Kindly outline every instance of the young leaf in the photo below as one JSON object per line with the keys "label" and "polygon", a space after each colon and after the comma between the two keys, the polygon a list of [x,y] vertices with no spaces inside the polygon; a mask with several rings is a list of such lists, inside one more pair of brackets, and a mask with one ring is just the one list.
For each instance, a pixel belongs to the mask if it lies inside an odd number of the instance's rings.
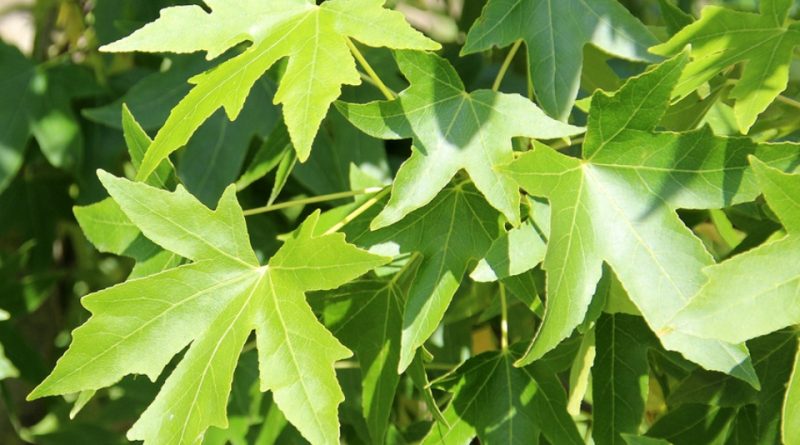
{"label": "young leaf", "polygon": [[160,18],[123,39],[103,47],[104,51],[117,52],[132,51],[180,53],[206,51],[209,59],[215,58],[230,48],[244,41],[252,42],[251,46],[241,54],[190,80],[195,86],[173,110],[147,154],[137,178],[146,178],[160,161],[185,144],[196,129],[221,106],[232,121],[238,115],[253,84],[278,60],[289,57],[289,64],[274,98],[275,104],[283,104],[284,119],[299,159],[303,161],[308,158],[316,132],[330,105],[339,96],[342,85],[358,85],[361,81],[349,48],[351,38],[369,46],[403,49],[434,50],[440,46],[411,28],[400,14],[383,8],[384,0],[334,0],[318,5],[308,0],[265,1],[255,0],[234,3],[220,0],[206,0],[211,12],[207,13],[198,5],[170,7],[162,10]]}
{"label": "young leaf", "polygon": [[646,49],[657,41],[643,24],[634,17],[617,0],[490,0],[468,34],[461,54],[470,54],[487,50],[494,46],[505,47],[520,39],[526,43],[532,79],[537,101],[547,113],[561,120],[566,120],[570,113],[579,89],[583,48],[589,42],[610,54],[631,60],[650,61],[656,60]]}
{"label": "young leaf", "polygon": [[614,96],[599,92],[593,95],[587,135],[583,148],[583,159],[569,157],[540,144],[506,169],[530,194],[549,198],[552,210],[552,225],[544,267],[548,274],[547,305],[544,322],[521,365],[537,359],[567,337],[583,319],[605,260],[610,265],[651,328],[656,332],[667,349],[678,351],[706,368],[731,373],[755,384],[755,377],[744,346],[700,338],[664,327],[706,281],[701,269],[714,261],[703,245],[681,221],[674,208],[717,208],[755,198],[758,190],[747,162],[747,154],[758,153],[775,165],[788,165],[798,152],[792,145],[757,145],[746,139],[716,137],[706,128],[684,133],[656,132],[655,128],[664,113],[673,89],[686,62],[686,55],[680,55],[627,82]]}
{"label": "young leaf", "polygon": [[443,317],[470,264],[483,257],[491,245],[492,241],[500,235],[501,230],[499,214],[491,208],[467,180],[446,187],[430,204],[414,212],[395,225],[376,231],[370,231],[366,218],[356,221],[347,227],[348,239],[360,246],[390,246],[401,253],[419,252],[423,256],[416,275],[407,293],[402,326],[401,355],[398,370],[403,371],[409,366],[417,350],[433,333]]}
{"label": "young leaf", "polygon": [[717,74],[734,64],[746,62],[742,75],[729,95],[737,101],[733,107],[740,132],[747,133],[758,117],[787,86],[789,78],[789,68],[795,46],[800,45],[800,24],[786,19],[792,4],[791,0],[761,0],[760,15],[714,6],[705,7],[699,20],[685,27],[666,42],[651,48],[651,52],[662,55],[672,55],[682,51],[686,45],[691,45],[692,62],[687,65],[673,93],[676,97],[684,97]]}
{"label": "young leaf", "polygon": [[100,179],[127,217],[154,243],[193,262],[141,279],[129,281],[85,297],[82,301],[93,317],[74,332],[72,344],[49,377],[28,396],[32,398],[101,388],[113,384],[127,374],[144,374],[154,380],[177,352],[189,348],[156,397],[128,433],[130,440],[142,440],[147,444],[195,444],[210,426],[227,427],[226,407],[235,365],[245,341],[255,330],[262,392],[268,389],[287,418],[311,443],[338,443],[339,431],[336,406],[344,399],[335,377],[333,363],[351,354],[317,320],[304,298],[305,291],[332,289],[384,263],[386,259],[366,252],[346,243],[342,234],[313,236],[319,213],[312,214],[265,266],[260,266],[250,245],[244,218],[231,185],[224,193],[215,211],[209,210],[179,186],[173,193],[115,177],[101,170]]}
{"label": "young leaf", "polygon": [[446,185],[460,169],[464,169],[490,204],[499,210],[516,226],[520,224],[520,200],[517,188],[513,181],[496,171],[497,166],[511,162],[513,158],[511,138],[517,136],[547,139],[559,138],[580,133],[582,129],[561,123],[548,117],[531,102],[517,94],[505,94],[484,90],[468,93],[453,67],[445,60],[433,54],[406,51],[396,53],[397,64],[412,84],[393,101],[378,101],[365,104],[336,103],[337,108],[356,126],[371,136],[387,139],[413,138],[412,155],[400,168],[396,176],[390,201],[372,223],[372,229],[385,227],[398,221],[411,212],[429,203]]}
{"label": "young leaf", "polygon": [[433,385],[444,385],[453,395],[453,399],[443,413],[448,423],[436,422],[421,444],[468,443],[477,436],[482,444],[523,444],[538,443],[538,438],[541,433],[553,444],[584,444],[566,410],[566,396],[560,383],[551,372],[539,370],[534,367],[516,368],[512,364],[517,358],[509,351],[492,351],[474,357]]}
{"label": "young leaf", "polygon": [[800,292],[800,197],[796,194],[800,187],[800,174],[787,174],[769,166],[755,158],[750,158],[767,202],[786,228],[788,235],[780,239],[763,245],[705,270],[709,280],[687,306],[675,316],[670,325],[679,330],[703,337],[735,342],[748,340],[800,322],[800,307],[797,303]]}

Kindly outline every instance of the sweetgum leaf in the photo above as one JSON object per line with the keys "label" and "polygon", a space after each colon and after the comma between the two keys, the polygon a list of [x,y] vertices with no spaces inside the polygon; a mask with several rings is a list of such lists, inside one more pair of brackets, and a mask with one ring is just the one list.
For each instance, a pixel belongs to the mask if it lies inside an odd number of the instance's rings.
{"label": "sweetgum leaf", "polygon": [[547,306],[543,324],[521,364],[526,364],[540,357],[569,335],[584,318],[604,261],[610,265],[651,328],[667,349],[677,351],[708,369],[730,373],[757,385],[756,378],[744,346],[699,337],[669,328],[668,323],[701,287],[706,279],[701,269],[714,263],[700,240],[680,221],[675,208],[717,208],[754,199],[758,193],[758,187],[747,162],[748,154],[756,154],[776,166],[788,167],[798,155],[797,147],[790,144],[774,145],[753,143],[749,139],[716,137],[706,128],[683,133],[655,131],[688,58],[683,54],[628,82],[612,96],[598,91],[593,95],[582,159],[566,156],[540,143],[506,169],[530,194],[549,198],[552,210],[551,232],[544,267],[547,272]]}
{"label": "sweetgum leaf", "polygon": [[432,54],[405,51],[395,53],[400,69],[412,84],[394,100],[357,104],[337,102],[336,106],[353,124],[371,136],[386,139],[413,138],[412,156],[400,167],[393,184],[392,196],[388,204],[372,223],[373,229],[389,226],[432,200],[447,184],[459,170],[464,169],[490,204],[500,211],[515,225],[520,225],[520,197],[516,186],[511,179],[497,172],[496,168],[513,160],[511,138],[518,136],[547,139],[559,138],[580,133],[582,129],[556,121],[548,117],[530,101],[516,94],[504,94],[482,89],[467,94],[463,83],[453,67],[444,59]]}
{"label": "sweetgum leaf", "polygon": [[528,52],[527,56],[537,101],[547,113],[564,121],[570,113],[579,89],[584,45],[591,43],[609,54],[631,60],[656,61],[655,57],[647,52],[647,48],[657,42],[647,28],[632,15],[617,0],[489,0],[480,17],[469,31],[461,54],[470,54],[490,49],[494,46],[504,47],[522,39],[526,44]]}
{"label": "sweetgum leaf", "polygon": [[467,271],[469,266],[485,255],[492,243],[501,233],[500,215],[491,208],[467,179],[447,185],[430,204],[413,212],[397,224],[375,231],[369,229],[367,219],[375,214],[367,214],[347,227],[348,239],[357,245],[394,253],[419,253],[422,257],[415,276],[408,290],[403,315],[399,371],[405,370],[414,358],[416,350],[434,333]]}
{"label": "sweetgum leaf", "polygon": [[177,353],[189,347],[157,396],[128,433],[130,440],[142,440],[147,444],[188,444],[198,442],[210,426],[227,428],[226,408],[234,370],[243,345],[254,330],[258,353],[261,391],[269,390],[286,418],[312,443],[339,443],[338,405],[344,398],[336,380],[333,363],[351,355],[317,320],[304,298],[305,291],[333,289],[386,262],[385,258],[361,250],[345,242],[342,234],[313,235],[319,214],[312,214],[264,266],[260,266],[250,245],[243,214],[230,185],[213,212],[182,188],[170,192],[115,177],[102,171],[99,176],[114,200],[145,236],[158,245],[192,262],[145,278],[132,280],[84,297],[83,303],[93,316],[73,333],[73,342],[50,375],[28,397],[33,398],[101,388],[113,384],[127,374],[144,374],[154,380]]}
{"label": "sweetgum leaf", "polygon": [[712,338],[733,342],[744,341],[800,322],[800,308],[797,303],[800,296],[800,185],[800,174],[788,174],[767,165],[756,158],[750,158],[765,197],[770,207],[786,228],[787,236],[765,244],[705,270],[709,280],[687,306],[677,314],[671,324],[676,329],[707,338]]}
{"label": "sweetgum leaf", "polygon": [[103,50],[112,52],[135,51],[180,53],[206,51],[209,59],[214,58],[241,42],[252,42],[251,46],[242,53],[191,79],[195,86],[174,109],[157,135],[144,160],[138,179],[146,178],[160,161],[185,144],[196,129],[218,109],[223,107],[231,121],[237,117],[253,84],[278,60],[288,57],[289,62],[274,98],[275,104],[283,104],[283,116],[300,161],[308,158],[315,135],[330,105],[340,94],[342,85],[359,85],[361,81],[348,45],[352,45],[351,38],[369,46],[403,49],[434,50],[440,46],[411,28],[400,14],[383,8],[384,0],[332,0],[319,5],[309,0],[249,0],[241,2],[206,0],[210,13],[196,5],[171,7],[163,10],[160,18],[123,39],[105,46]]}
{"label": "sweetgum leaf", "polygon": [[516,369],[512,363],[518,358],[510,351],[492,351],[473,357],[439,381],[432,384],[445,386],[453,395],[452,400],[443,413],[447,423],[436,422],[423,441],[422,445],[448,443],[468,443],[477,436],[482,444],[523,444],[538,443],[539,434],[544,435],[550,443],[567,444],[584,444],[566,410],[566,396],[560,383],[552,372],[532,366]]}
{"label": "sweetgum leaf", "polygon": [[687,65],[673,93],[677,97],[684,97],[717,74],[735,64],[746,62],[742,75],[729,95],[736,100],[734,111],[739,129],[744,133],[748,132],[758,117],[788,85],[789,69],[794,49],[800,42],[800,23],[787,19],[792,0],[761,0],[760,15],[716,6],[705,7],[699,20],[685,27],[666,42],[650,49],[653,53],[664,55],[678,54],[686,45],[691,45],[692,62]]}

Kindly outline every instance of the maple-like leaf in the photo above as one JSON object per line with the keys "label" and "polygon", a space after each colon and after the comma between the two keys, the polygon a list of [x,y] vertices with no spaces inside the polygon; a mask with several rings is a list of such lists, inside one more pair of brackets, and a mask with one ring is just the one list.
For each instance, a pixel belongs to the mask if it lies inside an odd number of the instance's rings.
{"label": "maple-like leaf", "polygon": [[160,161],[185,144],[196,129],[218,109],[224,107],[229,118],[234,120],[241,110],[253,84],[278,60],[288,57],[289,62],[274,98],[275,104],[283,104],[284,119],[299,159],[303,161],[308,158],[315,135],[332,102],[340,95],[342,85],[359,85],[361,80],[349,47],[351,38],[369,46],[424,50],[438,49],[439,45],[411,28],[400,13],[383,9],[384,0],[332,0],[319,5],[310,0],[206,0],[210,13],[196,5],[171,7],[162,10],[160,18],[123,39],[103,47],[103,51],[186,52],[206,51],[209,58],[215,58],[238,43],[249,41],[253,44],[241,54],[190,80],[195,86],[173,110],[149,149],[137,178],[146,178]]}
{"label": "maple-like leaf", "polygon": [[664,55],[678,54],[686,45],[691,45],[692,62],[686,67],[672,95],[683,98],[717,74],[735,64],[745,62],[743,73],[728,96],[736,100],[734,111],[739,129],[746,134],[759,116],[787,86],[789,78],[789,68],[795,46],[800,45],[800,23],[786,19],[793,0],[761,0],[760,15],[716,6],[705,6],[699,20],[685,27],[666,42],[650,49],[654,53]]}
{"label": "maple-like leaf", "polygon": [[240,353],[251,332],[255,331],[262,391],[269,390],[286,418],[312,443],[338,443],[339,429],[337,406],[343,399],[332,364],[351,355],[317,320],[304,298],[305,291],[332,289],[386,262],[386,258],[371,254],[346,243],[342,234],[313,235],[320,214],[312,214],[264,266],[260,266],[250,245],[243,214],[232,186],[226,189],[215,211],[206,208],[180,186],[173,193],[115,177],[102,171],[99,176],[116,203],[148,239],[192,263],[121,284],[84,297],[83,303],[93,316],[73,333],[73,342],[50,375],[28,397],[33,398],[102,388],[113,384],[128,374],[145,374],[154,381],[174,356],[188,346],[186,353],[150,405],[127,434],[131,440],[142,440],[147,444],[196,444],[209,426],[227,427],[226,408],[234,370]]}
{"label": "maple-like leaf", "polygon": [[714,263],[701,241],[682,222],[674,210],[680,208],[718,208],[753,199],[758,195],[758,188],[746,157],[753,153],[775,165],[788,166],[800,153],[795,145],[756,144],[745,138],[715,137],[708,128],[682,133],[655,131],[688,58],[682,54],[629,81],[613,96],[598,92],[593,95],[582,159],[564,155],[542,144],[520,158],[507,169],[530,194],[549,198],[552,211],[551,229],[544,265],[547,275],[547,305],[543,324],[522,363],[527,363],[540,357],[569,335],[583,319],[600,276],[603,261],[610,265],[651,328],[667,349],[675,350],[708,369],[727,372],[757,384],[745,347],[667,329],[667,324],[707,280],[701,269]]}
{"label": "maple-like leaf", "polygon": [[490,207],[468,180],[463,179],[449,185],[428,205],[412,213],[397,224],[375,231],[369,229],[369,221],[377,210],[365,214],[344,228],[349,239],[357,245],[373,249],[380,248],[380,252],[411,254],[416,252],[422,255],[416,275],[409,286],[403,313],[401,344],[401,355],[397,370],[404,371],[411,363],[417,350],[436,330],[469,267],[485,255],[492,243],[501,233],[500,214]]}
{"label": "maple-like leaf", "polygon": [[396,53],[397,64],[412,85],[391,101],[378,101],[365,104],[336,103],[337,108],[356,126],[371,136],[386,139],[413,138],[412,156],[400,167],[395,179],[390,202],[371,224],[374,229],[384,227],[399,221],[406,215],[430,202],[447,184],[459,170],[464,169],[490,204],[499,210],[516,226],[520,223],[520,199],[517,187],[511,179],[497,172],[496,167],[513,161],[511,137],[522,136],[533,138],[552,139],[581,133],[583,129],[561,123],[548,117],[530,101],[516,94],[505,94],[484,90],[468,93],[453,67],[444,59],[433,54],[404,51]]}
{"label": "maple-like leaf", "polygon": [[505,47],[519,40],[525,41],[528,52],[527,57],[538,104],[552,116],[565,120],[570,113],[579,89],[584,46],[590,43],[612,55],[632,60],[655,61],[655,57],[647,52],[647,48],[658,42],[652,34],[616,0],[489,0],[480,17],[469,31],[461,54],[470,54],[487,50],[494,46]]}
{"label": "maple-like leaf", "polygon": [[454,395],[451,402],[443,412],[445,422],[435,422],[430,432],[422,441],[421,445],[470,443],[476,436],[482,444],[523,444],[538,443],[538,437],[543,434],[550,443],[579,445],[584,443],[566,409],[566,395],[556,376],[548,369],[539,369],[536,365],[516,369],[512,363],[518,358],[512,350],[488,352],[471,358],[456,369],[432,384],[446,389]]}
{"label": "maple-like leaf", "polygon": [[708,281],[698,293],[670,324],[673,328],[703,337],[733,342],[739,342],[754,338],[800,322],[800,242],[800,174],[788,174],[768,166],[755,158],[751,160],[765,198],[788,232],[787,236],[765,244],[707,269]]}

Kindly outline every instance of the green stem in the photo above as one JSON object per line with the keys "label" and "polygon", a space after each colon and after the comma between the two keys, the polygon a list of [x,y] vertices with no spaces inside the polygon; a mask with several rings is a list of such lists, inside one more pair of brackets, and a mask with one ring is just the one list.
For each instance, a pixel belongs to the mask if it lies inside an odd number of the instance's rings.
{"label": "green stem", "polygon": [[387,186],[382,189],[378,189],[379,193],[372,197],[336,224],[327,230],[324,234],[330,234],[336,232],[362,214],[382,199],[392,189]]}
{"label": "green stem", "polygon": [[377,186],[365,189],[352,191],[340,192],[299,199],[265,206],[246,210],[244,212],[245,217],[257,214],[269,212],[285,208],[308,204],[335,200],[350,197],[380,192],[385,189]]}
{"label": "green stem", "polygon": [[500,299],[501,311],[501,321],[500,325],[501,339],[501,349],[504,351],[508,349],[508,318],[507,301],[505,287],[502,283],[499,286]]}
{"label": "green stem", "polygon": [[522,44],[522,40],[517,40],[513,45],[509,51],[506,57],[501,66],[492,86],[492,91],[497,92],[507,72],[514,57]]}
{"label": "green stem", "polygon": [[373,69],[360,51],[350,39],[346,37],[345,40],[351,52],[358,61],[367,74],[372,80],[374,84],[384,95],[389,100],[394,100],[398,95],[385,85],[378,75]]}
{"label": "green stem", "polygon": [[800,101],[781,95],[779,95],[778,97],[777,95],[777,100],[783,103],[798,109],[800,109]]}

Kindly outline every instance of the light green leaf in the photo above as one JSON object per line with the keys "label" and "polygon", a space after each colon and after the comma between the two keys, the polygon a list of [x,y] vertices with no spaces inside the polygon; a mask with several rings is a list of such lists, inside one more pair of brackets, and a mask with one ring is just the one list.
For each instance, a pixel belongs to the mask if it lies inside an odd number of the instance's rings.
{"label": "light green leaf", "polygon": [[783,443],[789,444],[800,442],[800,375],[800,350],[796,353],[791,375],[785,396],[782,415],[783,415],[782,424],[782,435]]}
{"label": "light green leaf", "polygon": [[797,192],[800,188],[800,174],[788,174],[769,166],[755,158],[750,158],[767,202],[786,228],[789,235],[758,247],[705,270],[709,280],[691,301],[669,324],[676,329],[706,338],[712,338],[733,342],[745,341],[800,322],[800,308],[797,303],[800,292],[800,196]]}
{"label": "light green leaf", "polygon": [[798,149],[791,145],[757,145],[746,139],[716,137],[706,128],[684,133],[654,131],[667,106],[673,89],[686,62],[684,55],[661,64],[645,74],[630,80],[613,96],[598,92],[593,96],[587,135],[583,148],[583,159],[569,157],[541,144],[521,157],[507,169],[527,192],[550,199],[552,209],[552,225],[544,267],[548,274],[547,305],[544,322],[521,365],[537,359],[567,337],[583,319],[604,262],[610,265],[640,312],[667,349],[679,351],[687,358],[707,368],[729,373],[757,384],[745,347],[702,338],[666,328],[671,319],[700,288],[707,278],[700,270],[714,261],[701,242],[679,219],[675,208],[718,208],[757,197],[758,187],[747,162],[747,155],[755,153],[775,165],[788,166],[797,157]]}
{"label": "light green leaf", "polygon": [[385,258],[367,253],[345,242],[342,234],[313,236],[319,213],[312,214],[265,266],[260,266],[250,245],[244,218],[231,185],[224,193],[215,211],[207,208],[180,187],[173,193],[99,172],[101,181],[128,218],[154,243],[193,262],[141,279],[132,280],[84,297],[83,303],[93,316],[73,333],[73,342],[50,376],[28,396],[32,398],[96,389],[111,385],[127,374],[145,374],[154,381],[177,353],[189,348],[152,403],[127,434],[130,440],[142,440],[147,444],[195,444],[210,426],[227,428],[226,408],[235,366],[245,341],[255,330],[262,392],[268,389],[287,418],[312,443],[338,443],[339,431],[336,406],[344,399],[335,377],[333,363],[351,354],[317,320],[304,298],[305,291],[332,289],[386,262]]}
{"label": "light green leaf", "polygon": [[370,246],[372,250],[396,253],[408,253],[419,252],[423,257],[416,277],[409,289],[403,316],[401,350],[401,357],[398,368],[401,372],[408,367],[414,357],[416,351],[433,334],[443,317],[470,264],[483,257],[491,245],[492,241],[500,235],[500,215],[489,206],[469,181],[464,180],[448,186],[428,205],[414,212],[395,225],[376,231],[370,231],[367,218],[375,215],[368,214],[347,227],[348,239],[360,246]]}
{"label": "light green leaf", "polygon": [[195,86],[174,109],[156,137],[143,163],[137,179],[146,178],[160,161],[185,144],[197,128],[219,108],[224,108],[231,121],[238,115],[252,86],[275,62],[287,56],[290,60],[274,99],[276,104],[283,104],[283,114],[291,139],[301,161],[308,158],[315,135],[331,103],[339,96],[342,85],[359,85],[361,81],[349,48],[351,38],[369,46],[403,49],[434,50],[440,46],[411,28],[400,14],[383,8],[384,0],[332,0],[318,6],[307,0],[272,1],[252,0],[234,3],[218,0],[207,0],[211,13],[196,5],[165,8],[159,19],[121,40],[102,47],[104,51],[187,52],[206,51],[210,60],[243,41],[253,42],[248,49],[213,69],[190,79]]}
{"label": "light green leaf", "polygon": [[481,282],[488,282],[521,274],[531,269],[540,263],[544,259],[546,247],[546,241],[531,221],[527,221],[517,228],[513,228],[494,241],[485,258],[481,259],[475,269],[471,272],[470,276],[473,280]]}
{"label": "light green leaf", "polygon": [[[99,251],[127,256],[136,259],[136,264],[129,278],[143,277],[179,265],[181,257],[171,252],[165,251],[142,235],[138,227],[133,224],[114,199],[107,198],[94,204],[73,207],[73,212],[85,236]],[[142,159],[151,141],[124,103],[122,109],[122,129],[134,169],[138,169]],[[164,189],[174,187],[177,182],[175,170],[169,159],[165,159],[147,180],[147,184]]]}
{"label": "light green leaf", "polygon": [[583,47],[590,43],[610,54],[630,60],[649,61],[656,60],[646,49],[657,42],[644,25],[615,0],[489,0],[480,17],[469,31],[461,54],[468,54],[489,50],[492,46],[505,47],[520,39],[526,43],[531,74],[537,101],[547,113],[561,120],[566,120],[570,113],[579,89]]}
{"label": "light green leaf", "polygon": [[624,445],[627,441],[624,437],[625,433],[637,434],[645,412],[645,404],[649,390],[649,367],[647,353],[654,339],[643,320],[638,317],[622,314],[602,315],[595,327],[596,357],[592,368],[593,408],[592,437],[597,445]]}
{"label": "light green leaf", "polygon": [[691,45],[692,62],[687,65],[673,93],[673,97],[684,97],[717,74],[735,64],[746,62],[741,76],[730,94],[731,98],[736,100],[734,108],[737,123],[741,132],[747,133],[758,117],[787,86],[789,75],[789,68],[795,46],[800,45],[800,23],[786,19],[792,1],[782,0],[762,0],[760,15],[716,6],[705,6],[699,20],[685,27],[666,42],[651,48],[651,52],[662,55],[673,55],[683,50],[686,45]]}
{"label": "light green leaf", "polygon": [[578,134],[583,129],[560,123],[548,117],[532,103],[521,96],[482,90],[468,93],[453,67],[445,60],[433,54],[406,51],[396,53],[396,59],[401,70],[412,84],[394,100],[357,104],[337,102],[336,106],[352,123],[371,136],[386,139],[413,138],[412,156],[399,168],[389,203],[372,223],[374,229],[388,226],[400,220],[411,212],[429,203],[461,169],[465,170],[489,203],[500,211],[517,227],[520,223],[520,197],[516,186],[511,179],[497,172],[496,167],[513,161],[511,138],[518,136],[549,139]]}
{"label": "light green leaf", "polygon": [[513,363],[517,358],[508,351],[493,351],[474,357],[433,385],[444,385],[454,396],[443,414],[448,423],[436,422],[421,444],[468,443],[477,436],[482,444],[537,444],[540,433],[544,435],[550,443],[567,444],[584,444],[566,409],[566,396],[560,384],[552,373],[539,371],[533,368],[514,368]]}

